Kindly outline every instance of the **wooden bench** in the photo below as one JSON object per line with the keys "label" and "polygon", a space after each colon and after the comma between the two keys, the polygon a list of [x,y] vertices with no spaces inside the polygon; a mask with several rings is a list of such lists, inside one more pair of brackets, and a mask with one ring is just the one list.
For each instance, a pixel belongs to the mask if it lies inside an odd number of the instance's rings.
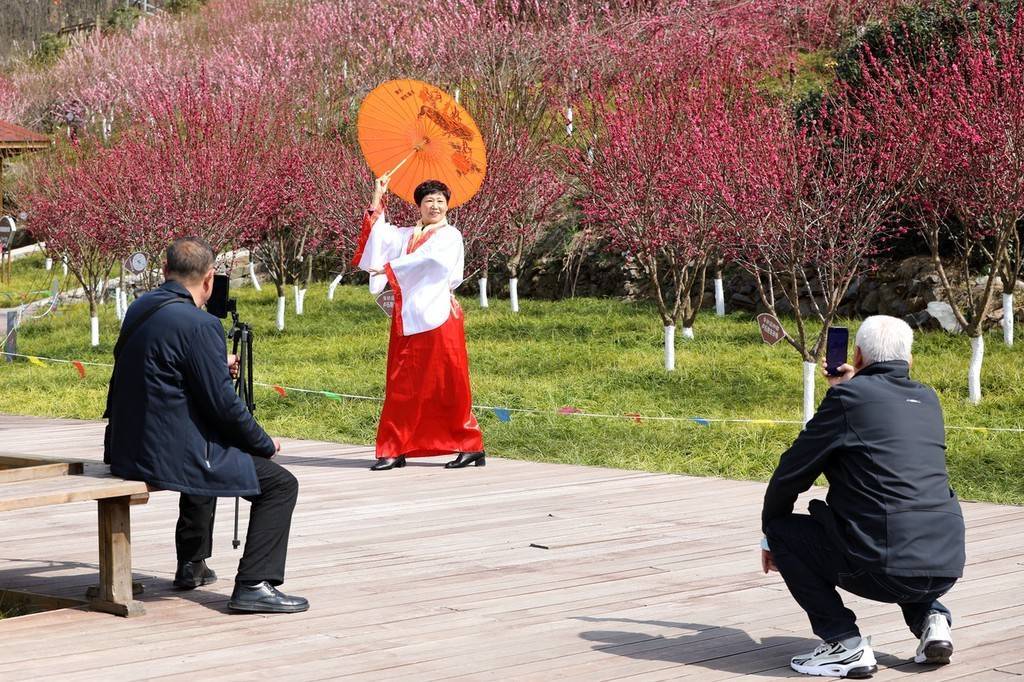
{"label": "wooden bench", "polygon": [[128,617],[143,615],[143,604],[133,599],[130,529],[130,506],[148,502],[150,489],[144,482],[130,481],[113,476],[106,465],[82,460],[59,460],[28,456],[0,454],[0,512],[4,511],[48,506],[72,502],[96,500],[98,509],[99,561],[99,585],[94,594],[89,594],[86,603],[93,609]]}

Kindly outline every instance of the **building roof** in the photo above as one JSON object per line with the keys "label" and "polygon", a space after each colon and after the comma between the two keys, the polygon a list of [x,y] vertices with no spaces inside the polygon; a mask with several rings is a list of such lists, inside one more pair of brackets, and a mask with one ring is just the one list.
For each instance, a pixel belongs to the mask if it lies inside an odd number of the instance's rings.
{"label": "building roof", "polygon": [[25,150],[43,149],[50,146],[50,140],[47,136],[9,122],[0,121],[0,152],[20,151]]}

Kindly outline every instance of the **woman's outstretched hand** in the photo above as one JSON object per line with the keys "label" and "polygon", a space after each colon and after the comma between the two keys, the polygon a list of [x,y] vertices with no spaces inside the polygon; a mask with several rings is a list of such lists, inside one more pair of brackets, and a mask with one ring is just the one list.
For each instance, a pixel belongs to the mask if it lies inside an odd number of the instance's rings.
{"label": "woman's outstretched hand", "polygon": [[381,201],[383,197],[387,192],[390,179],[390,175],[384,175],[375,179],[373,199],[371,203],[371,209],[375,211],[380,209],[381,205]]}

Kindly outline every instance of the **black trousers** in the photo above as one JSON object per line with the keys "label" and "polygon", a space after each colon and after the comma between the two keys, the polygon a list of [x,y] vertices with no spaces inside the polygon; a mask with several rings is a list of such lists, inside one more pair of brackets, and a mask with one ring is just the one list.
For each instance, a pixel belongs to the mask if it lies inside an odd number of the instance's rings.
{"label": "black trousers", "polygon": [[[276,586],[283,583],[291,519],[298,493],[298,485],[294,476],[272,460],[253,456],[261,491],[259,495],[245,497],[251,504],[249,523],[242,556],[236,577],[237,582],[257,582],[265,580]],[[182,494],[179,501],[179,516],[175,536],[177,561],[198,561],[212,556],[212,537],[217,498]]]}
{"label": "black trousers", "polygon": [[855,614],[845,606],[836,588],[840,587],[848,592],[875,601],[898,604],[903,612],[905,622],[916,637],[920,637],[927,617],[932,612],[942,613],[952,625],[951,612],[937,600],[956,583],[956,578],[936,577],[902,577],[870,572],[852,565],[846,556],[836,548],[821,525],[810,516],[792,514],[772,521],[768,526],[766,534],[773,559],[793,597],[808,615],[814,633],[824,641],[832,642],[860,635]]}

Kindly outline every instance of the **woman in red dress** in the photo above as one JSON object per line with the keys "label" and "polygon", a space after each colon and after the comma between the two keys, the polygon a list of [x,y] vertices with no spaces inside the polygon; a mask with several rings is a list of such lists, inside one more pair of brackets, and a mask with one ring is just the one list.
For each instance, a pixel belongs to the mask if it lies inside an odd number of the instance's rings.
{"label": "woman in red dress", "polygon": [[404,467],[407,458],[457,454],[456,458],[446,464],[446,468],[462,468],[471,464],[486,465],[481,431],[472,410],[463,314],[452,293],[463,281],[464,253],[461,233],[446,221],[449,187],[431,179],[417,186],[414,196],[422,217],[414,227],[396,227],[386,221],[382,203],[389,177],[377,178],[373,200],[365,215],[353,265],[370,273],[370,292],[377,295],[390,285],[395,298],[388,351],[385,398],[376,440],[377,462],[370,468],[376,471]]}

